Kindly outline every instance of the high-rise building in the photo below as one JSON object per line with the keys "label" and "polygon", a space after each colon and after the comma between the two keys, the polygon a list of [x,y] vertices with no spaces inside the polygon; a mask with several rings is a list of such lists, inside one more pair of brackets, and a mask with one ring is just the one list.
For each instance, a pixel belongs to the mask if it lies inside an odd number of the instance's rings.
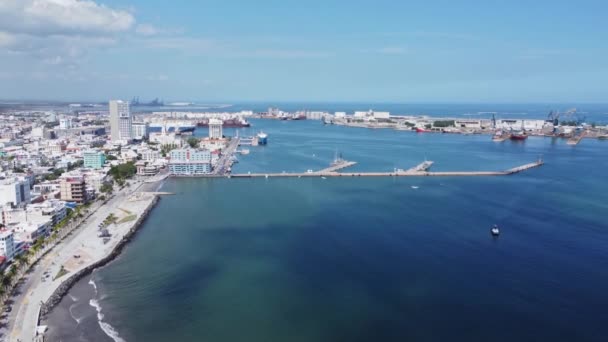
{"label": "high-rise building", "polygon": [[223,121],[219,119],[211,118],[213,119],[210,119],[208,124],[209,126],[209,138],[212,139],[221,139],[223,136],[222,125],[223,127]]}
{"label": "high-rise building", "polygon": [[110,119],[111,133],[111,137],[112,141],[129,141],[133,139],[132,128],[132,119],[129,102],[124,101],[120,100],[113,100],[109,102]]}

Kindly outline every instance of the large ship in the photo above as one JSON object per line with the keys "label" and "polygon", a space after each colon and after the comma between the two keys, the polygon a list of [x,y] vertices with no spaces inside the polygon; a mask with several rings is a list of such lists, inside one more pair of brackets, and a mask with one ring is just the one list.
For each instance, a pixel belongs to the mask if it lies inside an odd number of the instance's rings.
{"label": "large ship", "polygon": [[518,131],[511,134],[510,137],[511,140],[525,140],[529,137],[528,136],[525,132],[526,131],[520,130],[522,131]]}
{"label": "large ship", "polygon": [[184,122],[169,122],[165,123],[149,123],[149,132],[162,132],[164,125],[166,132],[174,132],[178,133],[189,132],[193,132],[196,128],[196,126],[190,123]]}
{"label": "large ship", "polygon": [[265,145],[267,144],[267,140],[268,136],[266,133],[262,132],[261,132],[257,134],[258,142],[259,145]]}
{"label": "large ship", "polygon": [[[225,128],[235,128],[250,127],[250,123],[245,119],[241,117],[235,117],[237,118],[224,119],[222,120],[224,129]],[[202,120],[197,122],[196,126],[201,127],[208,127],[209,123],[209,119],[204,119]]]}

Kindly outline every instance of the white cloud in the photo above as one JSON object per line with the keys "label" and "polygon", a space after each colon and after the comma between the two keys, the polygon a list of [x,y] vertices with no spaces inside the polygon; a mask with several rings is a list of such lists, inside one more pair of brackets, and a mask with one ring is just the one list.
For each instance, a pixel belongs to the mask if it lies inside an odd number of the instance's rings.
{"label": "white cloud", "polygon": [[47,35],[60,34],[64,35],[75,34],[103,34],[128,31],[136,21],[132,14],[126,11],[113,9],[89,0],[1,0],[0,5],[0,29],[12,33],[22,33],[36,35]]}
{"label": "white cloud", "polygon": [[15,37],[12,35],[8,33],[0,31],[0,47],[7,46],[9,46],[15,43]]}
{"label": "white cloud", "polygon": [[136,26],[136,33],[145,36],[152,36],[157,34],[161,31],[160,30],[154,26],[149,24],[141,24]]}

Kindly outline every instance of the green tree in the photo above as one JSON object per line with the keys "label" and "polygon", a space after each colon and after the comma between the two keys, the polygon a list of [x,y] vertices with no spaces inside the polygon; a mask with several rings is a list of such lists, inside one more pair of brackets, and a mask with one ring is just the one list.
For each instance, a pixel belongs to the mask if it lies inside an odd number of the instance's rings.
{"label": "green tree", "polygon": [[113,187],[112,183],[104,183],[100,188],[100,192],[105,193],[110,193],[110,195],[113,191]]}
{"label": "green tree", "polygon": [[121,164],[114,166],[112,166],[109,172],[109,173],[116,181],[130,178],[137,173],[137,168],[133,162],[126,162],[128,163]]}
{"label": "green tree", "polygon": [[190,137],[187,139],[187,143],[191,146],[189,147],[195,148],[199,146],[200,140],[194,137]]}

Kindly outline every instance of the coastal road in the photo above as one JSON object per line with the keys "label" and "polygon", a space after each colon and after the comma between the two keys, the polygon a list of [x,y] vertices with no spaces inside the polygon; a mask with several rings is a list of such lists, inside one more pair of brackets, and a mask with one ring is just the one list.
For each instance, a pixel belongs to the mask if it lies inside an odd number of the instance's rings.
{"label": "coastal road", "polygon": [[230,165],[230,160],[238,147],[240,139],[236,137],[231,140],[229,144],[223,152],[222,150],[222,155],[218,161],[214,170],[213,169],[213,174],[218,175],[223,175],[227,173],[227,170]]}
{"label": "coastal road", "polygon": [[[13,310],[8,317],[7,331],[2,331],[6,341],[14,342],[19,341],[32,341],[37,327],[37,319],[41,303],[47,300],[59,285],[63,281],[69,277],[71,273],[56,280],[52,280],[59,272],[61,265],[72,262],[76,262],[74,255],[82,250],[86,250],[86,246],[99,244],[100,240],[97,236],[98,226],[109,215],[116,212],[126,201],[128,196],[134,192],[136,188],[132,187],[118,192],[106,204],[102,206],[85,221],[80,228],[50,251],[32,270],[30,274],[26,275],[18,289],[14,302]],[[97,259],[98,255],[91,255],[91,260]]]}

